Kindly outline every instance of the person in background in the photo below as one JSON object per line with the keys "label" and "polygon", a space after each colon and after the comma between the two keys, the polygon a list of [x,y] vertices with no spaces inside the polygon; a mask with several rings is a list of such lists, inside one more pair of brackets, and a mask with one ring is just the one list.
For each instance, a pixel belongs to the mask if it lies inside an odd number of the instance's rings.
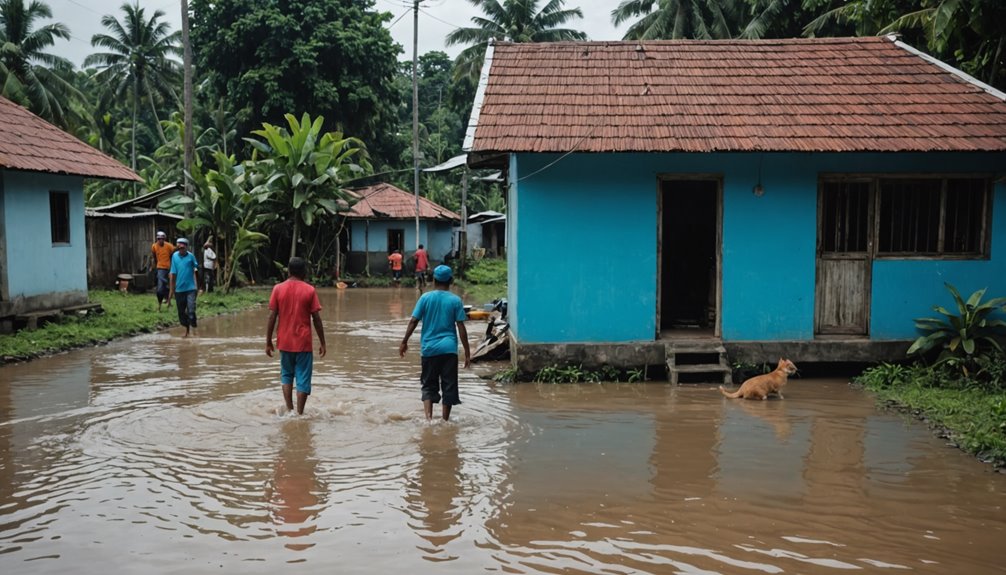
{"label": "person in background", "polygon": [[404,357],[408,349],[408,341],[416,328],[422,321],[421,340],[421,396],[427,421],[432,421],[432,405],[443,400],[442,419],[448,421],[453,405],[460,404],[458,385],[458,342],[459,336],[464,352],[464,368],[470,367],[470,348],[464,323],[466,315],[461,299],[449,290],[453,280],[451,267],[440,265],[433,270],[434,288],[420,297],[414,309],[399,349],[400,357]]}
{"label": "person in background", "polygon": [[428,254],[424,248],[423,244],[419,244],[417,249],[413,255],[416,284],[418,289],[423,290],[426,286],[426,275],[428,268]]}
{"label": "person in background", "polygon": [[274,287],[269,302],[270,313],[267,325],[266,355],[273,357],[274,347],[272,338],[278,319],[279,325],[276,343],[280,353],[282,391],[287,411],[293,410],[293,386],[296,381],[298,416],[303,414],[307,399],[311,392],[311,383],[313,371],[313,360],[311,326],[312,322],[319,339],[319,356],[324,357],[326,353],[326,343],[323,324],[320,314],[321,307],[315,288],[307,282],[307,263],[303,258],[292,257],[288,265],[288,279]]}
{"label": "person in background", "polygon": [[156,275],[156,295],[158,303],[158,312],[160,312],[162,304],[166,302],[168,307],[170,307],[169,288],[169,272],[171,265],[171,258],[175,248],[172,244],[166,241],[166,233],[163,231],[156,231],[156,241],[152,244],[151,249]]}
{"label": "person in background", "polygon": [[395,249],[388,257],[389,265],[391,269],[394,282],[398,284],[401,280],[403,257],[399,249]]}
{"label": "person in background", "polygon": [[203,246],[204,254],[203,264],[204,272],[203,285],[205,293],[212,293],[216,284],[217,256],[213,249],[213,243],[212,238],[207,239]]}
{"label": "person in background", "polygon": [[169,277],[169,300],[173,297],[176,301],[178,315],[180,323],[186,328],[184,337],[189,337],[191,328],[197,328],[196,307],[198,272],[199,266],[195,256],[188,251],[189,243],[186,238],[177,238],[177,250],[172,256]]}

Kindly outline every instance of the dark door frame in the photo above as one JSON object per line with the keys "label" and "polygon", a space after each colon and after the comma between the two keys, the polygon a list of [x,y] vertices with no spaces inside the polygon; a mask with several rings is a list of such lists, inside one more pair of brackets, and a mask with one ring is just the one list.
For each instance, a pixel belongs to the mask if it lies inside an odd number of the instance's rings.
{"label": "dark door frame", "polygon": [[716,186],[715,230],[715,270],[713,286],[711,286],[715,291],[715,320],[713,328],[713,337],[722,338],[722,260],[723,226],[723,175],[716,173],[665,173],[657,175],[656,195],[657,217],[657,224],[656,243],[657,247],[656,270],[656,280],[655,339],[661,340],[662,291],[663,287],[663,249],[662,245],[664,236],[663,224],[664,196],[663,191],[665,182],[680,181],[704,181],[715,182]]}

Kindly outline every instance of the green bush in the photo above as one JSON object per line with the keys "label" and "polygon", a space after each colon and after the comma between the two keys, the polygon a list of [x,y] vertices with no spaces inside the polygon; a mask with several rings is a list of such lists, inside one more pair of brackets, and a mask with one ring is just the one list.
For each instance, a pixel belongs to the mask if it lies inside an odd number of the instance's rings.
{"label": "green bush", "polygon": [[1006,298],[1001,297],[982,302],[986,289],[977,290],[965,301],[953,285],[946,283],[946,287],[953,297],[957,308],[952,312],[941,306],[934,306],[933,310],[944,316],[943,318],[920,318],[915,320],[916,326],[924,334],[917,339],[908,350],[908,355],[923,355],[934,349],[941,349],[937,364],[945,365],[966,377],[972,377],[978,372],[988,374],[981,369],[988,361],[991,353],[1002,353],[1002,349],[994,337],[1003,332],[1006,322],[990,317],[995,312],[1006,309]]}
{"label": "green bush", "polygon": [[507,282],[507,264],[505,259],[495,258],[486,258],[473,263],[464,273],[464,279],[468,282],[475,284],[490,285],[501,285],[505,286]]}

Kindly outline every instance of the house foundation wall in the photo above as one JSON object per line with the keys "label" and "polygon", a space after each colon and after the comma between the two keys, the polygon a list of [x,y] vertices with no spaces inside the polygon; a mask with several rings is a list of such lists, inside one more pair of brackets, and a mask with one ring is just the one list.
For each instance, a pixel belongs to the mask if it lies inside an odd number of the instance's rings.
{"label": "house foundation wall", "polygon": [[[860,363],[903,360],[911,342],[907,340],[869,340],[865,339],[720,342],[706,339],[697,341],[706,345],[712,344],[724,346],[731,362],[761,363],[774,361],[782,356],[797,363]],[[603,366],[611,366],[618,369],[636,369],[648,366],[662,366],[666,364],[670,342],[660,341],[613,343],[563,343],[559,344],[521,343],[511,335],[511,357],[516,368],[525,373],[533,373],[551,365],[579,365],[586,369],[595,370]],[[688,345],[684,340],[674,340],[675,346]]]}
{"label": "house foundation wall", "polygon": [[71,291],[69,292],[49,293],[25,297],[19,296],[7,301],[0,301],[0,317],[4,317],[30,313],[40,311],[50,310],[84,304],[88,302],[88,293],[84,291]]}

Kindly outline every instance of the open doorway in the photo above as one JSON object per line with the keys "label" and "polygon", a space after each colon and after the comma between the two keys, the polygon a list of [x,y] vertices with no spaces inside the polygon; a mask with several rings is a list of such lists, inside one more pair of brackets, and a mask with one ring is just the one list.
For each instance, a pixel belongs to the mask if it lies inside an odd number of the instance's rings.
{"label": "open doorway", "polygon": [[389,254],[396,250],[400,250],[404,255],[404,229],[387,229],[387,243],[388,247],[387,249]]}
{"label": "open doorway", "polygon": [[720,188],[718,179],[666,179],[660,181],[660,290],[658,302],[659,328],[661,332],[682,331],[711,336],[718,335],[718,233]]}

